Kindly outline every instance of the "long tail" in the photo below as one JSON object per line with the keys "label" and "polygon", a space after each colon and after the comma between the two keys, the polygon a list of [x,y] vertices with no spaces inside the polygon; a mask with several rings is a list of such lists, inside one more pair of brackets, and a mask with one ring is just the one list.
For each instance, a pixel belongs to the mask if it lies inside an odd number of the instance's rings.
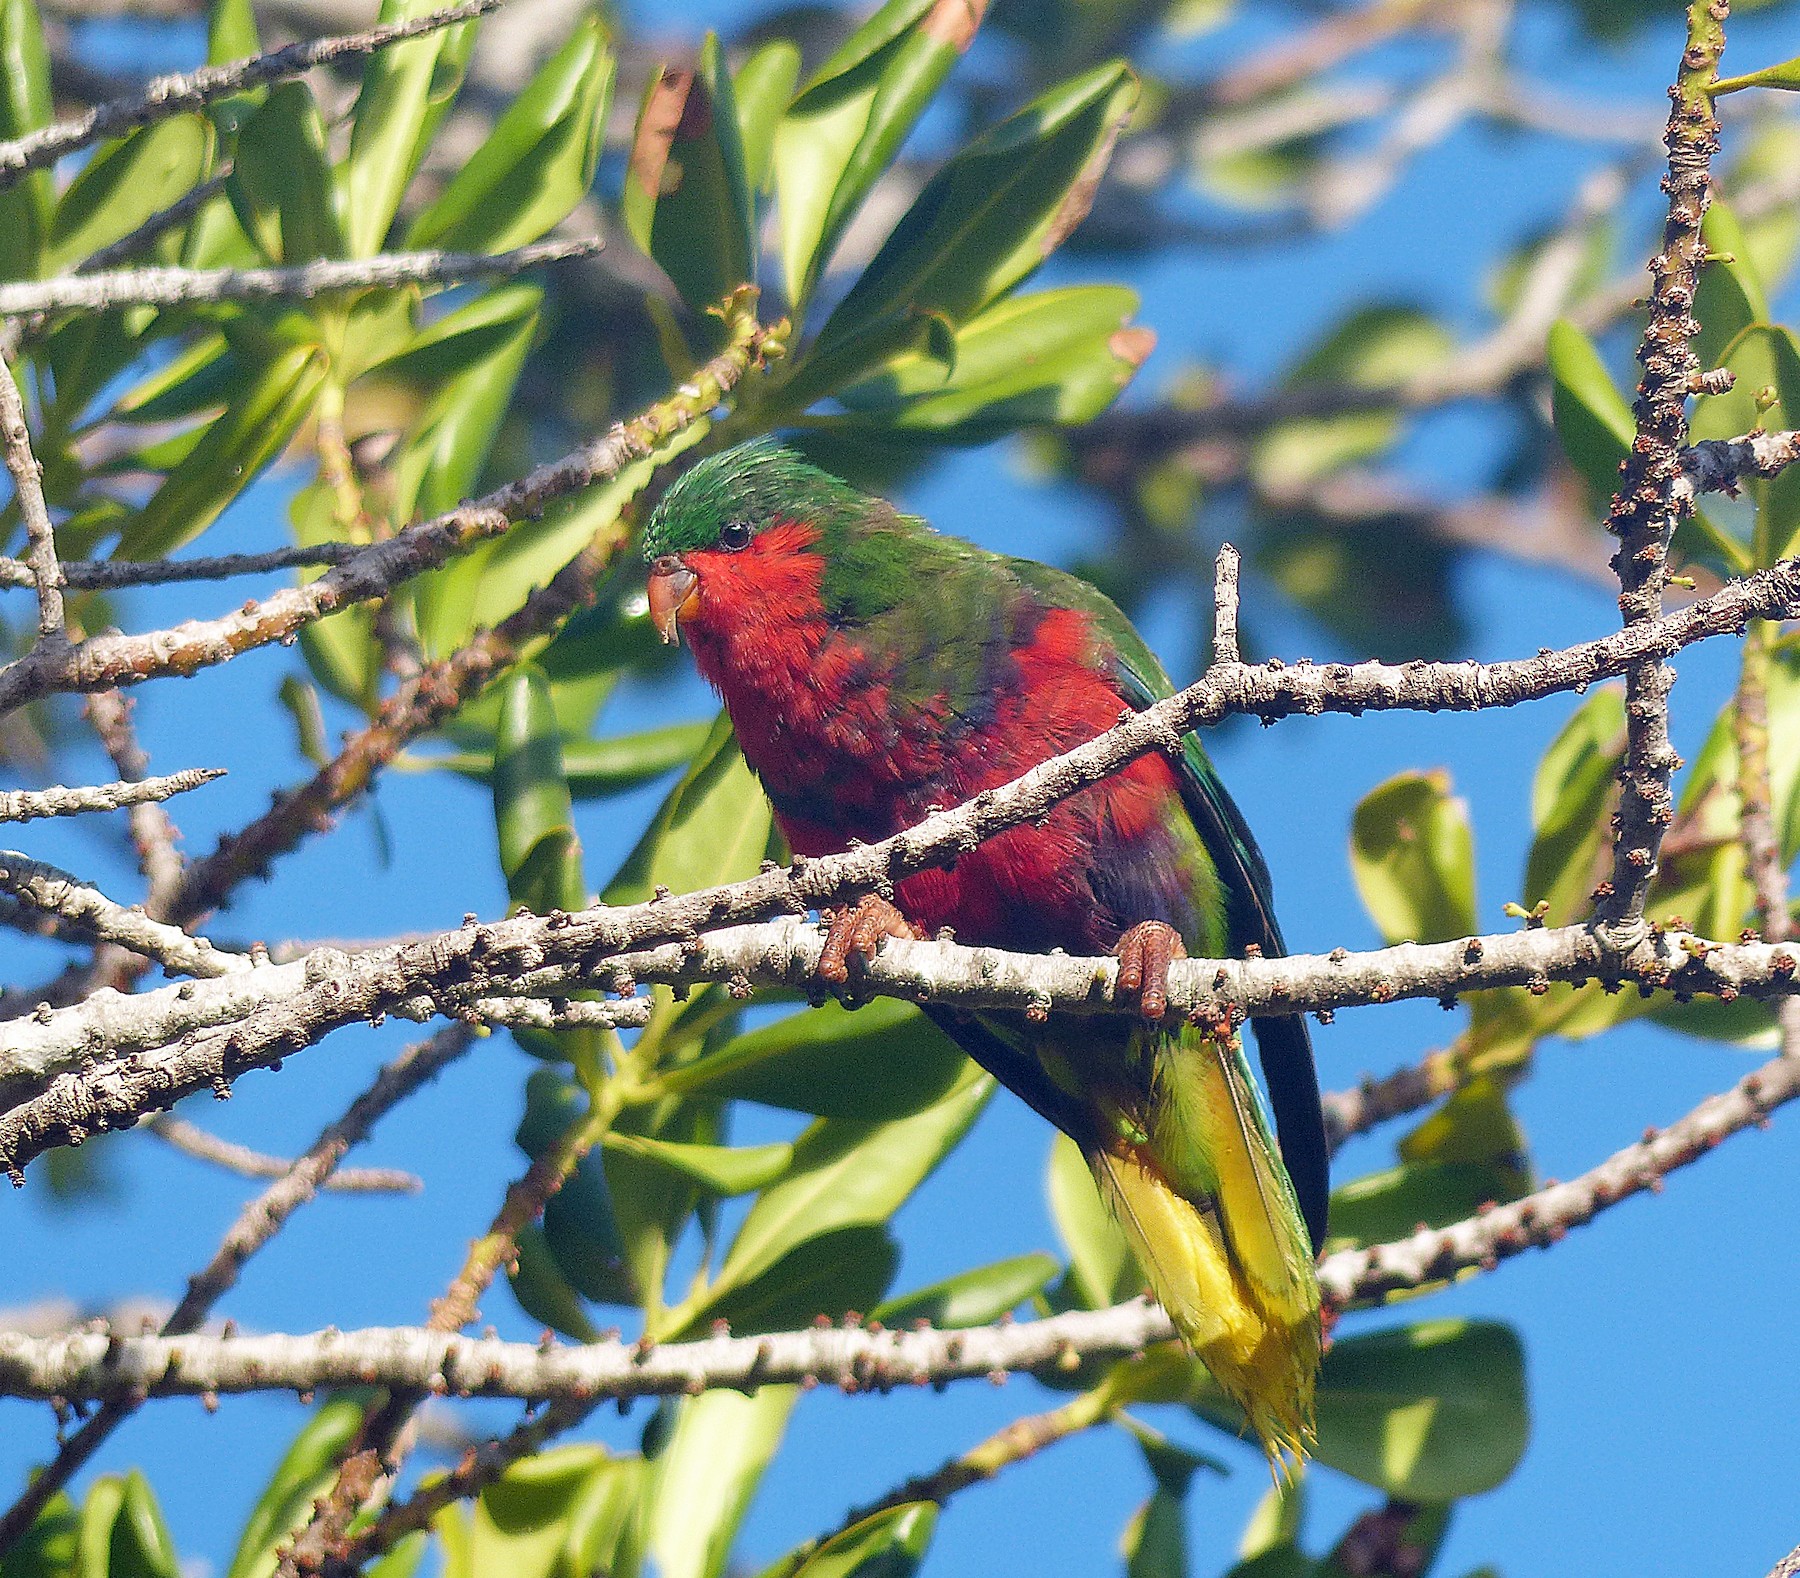
{"label": "long tail", "polygon": [[1222,1046],[1188,1032],[1158,1049],[1157,1097],[1144,1145],[1118,1140],[1089,1153],[1090,1166],[1153,1289],[1181,1335],[1245,1414],[1272,1461],[1303,1458],[1313,1439],[1313,1396],[1320,1355],[1320,1301],[1309,1237],[1236,1045]]}

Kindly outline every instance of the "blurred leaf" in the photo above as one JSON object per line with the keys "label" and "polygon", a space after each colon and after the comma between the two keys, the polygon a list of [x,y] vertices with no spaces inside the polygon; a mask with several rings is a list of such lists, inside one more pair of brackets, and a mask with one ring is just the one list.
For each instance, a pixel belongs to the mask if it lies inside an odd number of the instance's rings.
{"label": "blurred leaf", "polygon": [[1556,435],[1569,462],[1586,485],[1590,507],[1597,515],[1604,513],[1619,482],[1620,467],[1630,450],[1636,428],[1630,405],[1614,383],[1591,339],[1571,322],[1560,319],[1549,329],[1547,355],[1552,387],[1552,412]]}
{"label": "blurred leaf", "polygon": [[927,433],[961,442],[979,442],[1030,424],[1078,425],[1100,414],[1130,380],[1155,344],[1152,331],[1128,326],[1139,305],[1136,293],[1119,287],[1089,286],[1042,292],[1001,301],[954,333],[947,358],[914,349],[901,352],[870,377],[839,393],[850,417],[827,420],[853,429],[860,425]]}
{"label": "blurred leaf", "polygon": [[512,903],[543,915],[553,910],[575,911],[586,907],[587,891],[582,873],[581,846],[574,830],[570,793],[562,771],[560,742],[546,678],[535,664],[521,664],[504,679],[500,730],[494,762],[493,795],[501,864]]}
{"label": "blurred leaf", "polygon": [[900,1260],[900,1249],[886,1227],[865,1225],[839,1228],[802,1241],[762,1271],[708,1299],[690,1324],[690,1330],[721,1319],[738,1335],[797,1329],[821,1317],[833,1322],[877,1305],[890,1287]]}
{"label": "blurred leaf", "polygon": [[1043,1252],[1033,1252],[965,1271],[911,1292],[887,1299],[868,1314],[893,1328],[923,1320],[939,1330],[992,1324],[1044,1290],[1061,1268],[1055,1257]]}
{"label": "blurred leaf", "polygon": [[52,272],[64,271],[89,254],[125,236],[197,185],[205,172],[211,148],[210,124],[197,115],[180,115],[140,128],[123,138],[103,144],[59,200],[48,231],[47,264]]}
{"label": "blurred leaf", "polygon": [[[374,54],[363,69],[362,86],[354,109],[348,154],[339,172],[350,254],[359,258],[379,251],[403,197],[441,119],[458,92],[475,36],[474,20],[393,45]],[[382,0],[377,23],[383,26],[407,21],[433,11],[437,0]]]}
{"label": "blurred leaf", "polygon": [[514,1463],[478,1497],[467,1533],[466,1561],[470,1578],[570,1578],[595,1571],[597,1558],[616,1554],[621,1536],[620,1526],[644,1477],[638,1460],[613,1457],[598,1445],[572,1444],[549,1449]]}
{"label": "blurred leaf", "polygon": [[[0,139],[15,139],[48,125],[52,117],[51,78],[37,0],[0,0]],[[54,201],[52,176],[49,170],[35,170],[0,191],[0,280],[37,278],[42,266],[41,252]]]}
{"label": "blurred leaf", "polygon": [[[1298,363],[1285,382],[1290,389],[1321,385],[1347,385],[1353,388],[1387,388],[1401,385],[1444,360],[1455,343],[1447,330],[1428,314],[1403,304],[1374,304],[1355,310]],[[1367,459],[1388,447],[1402,431],[1402,420],[1395,411],[1363,411],[1340,416],[1299,419],[1279,425],[1258,443],[1252,465],[1264,487],[1276,492],[1289,491],[1354,462]]]}
{"label": "blurred leaf", "polygon": [[406,246],[492,253],[528,244],[562,221],[591,190],[616,68],[602,20],[590,16],[579,23],[566,46],[547,62],[494,125],[487,138],[407,231]]}
{"label": "blurred leaf", "polygon": [[[1746,328],[1727,348],[1723,360],[1737,377],[1731,391],[1695,400],[1689,439],[1735,438],[1753,430],[1788,430],[1800,422],[1800,346],[1790,329],[1760,323]],[[1746,557],[1734,538],[1730,544],[1737,558],[1720,557],[1731,565],[1739,560],[1764,568],[1791,554],[1800,531],[1800,484],[1785,471],[1773,480],[1751,480],[1745,488],[1754,511],[1751,553]],[[1682,537],[1682,545],[1693,553],[1693,545]]]}
{"label": "blurred leaf", "polygon": [[1358,1517],[1330,1555],[1316,1568],[1316,1578],[1415,1578],[1429,1571],[1448,1532],[1453,1509],[1448,1503],[1417,1504],[1395,1499]]}
{"label": "blurred leaf", "polygon": [[1082,1308],[1097,1309],[1109,1307],[1140,1292],[1144,1281],[1122,1233],[1100,1197],[1086,1161],[1076,1143],[1060,1133],[1052,1140],[1047,1185],[1053,1217],[1071,1261],[1067,1286]]}
{"label": "blurred leaf", "polygon": [[751,1396],[718,1390],[681,1400],[673,1434],[656,1461],[654,1497],[650,1512],[648,1545],[660,1578],[716,1578],[725,1571],[734,1537],[756,1487],[781,1438],[798,1389],[766,1386]]}
{"label": "blurred leaf", "polygon": [[787,1556],[770,1568],[763,1578],[782,1573],[783,1578],[911,1578],[923,1560],[931,1541],[939,1511],[937,1503],[917,1501],[886,1508],[833,1535],[799,1566],[789,1571]]}
{"label": "blurred leaf", "polygon": [[[547,1205],[543,1216],[542,1243],[561,1279],[582,1296],[601,1303],[634,1304],[639,1298],[626,1262],[624,1241],[614,1210],[602,1155],[591,1151],[582,1157]],[[526,1081],[526,1108],[515,1138],[521,1149],[534,1160],[551,1149],[566,1130],[587,1113],[586,1094],[555,1069],[536,1069]]]}
{"label": "blurred leaf", "polygon": [[302,82],[290,81],[273,88],[264,103],[250,115],[237,137],[227,191],[242,228],[269,260],[279,263],[298,264],[322,257],[339,258],[345,254],[323,124],[310,90]]}
{"label": "blurred leaf", "polygon": [[599,1340],[599,1333],[588,1318],[577,1291],[547,1239],[547,1231],[530,1222],[515,1235],[515,1258],[508,1270],[508,1283],[521,1309],[528,1317],[575,1341],[587,1343]]}
{"label": "blurred leaf", "polygon": [[1623,690],[1616,686],[1604,686],[1583,702],[1555,737],[1540,763],[1531,788],[1534,836],[1526,864],[1523,901],[1527,907],[1547,901],[1546,924],[1569,925],[1585,914],[1607,852],[1608,807],[1615,795],[1616,773],[1623,753],[1625,720]]}
{"label": "blurred leaf", "polygon": [[718,1099],[747,1100],[824,1117],[869,1121],[891,1120],[914,1114],[944,1096],[969,1067],[965,1055],[913,1005],[882,997],[852,1011],[835,1001],[786,1017],[735,1038],[699,1060],[667,1072],[664,1079],[675,1092]]}
{"label": "blurred leaf", "polygon": [[794,1146],[785,1142],[749,1147],[680,1144],[631,1134],[610,1134],[604,1142],[608,1149],[623,1151],[672,1170],[717,1195],[729,1197],[754,1192],[767,1187],[786,1172],[794,1157]]}
{"label": "blurred leaf", "polygon": [[720,1291],[756,1277],[797,1244],[840,1227],[883,1225],[965,1134],[994,1091],[992,1078],[972,1069],[942,1100],[918,1113],[887,1123],[863,1123],[838,1119],[816,1120],[795,1144],[791,1171],[757,1198],[735,1236],[717,1277]]}
{"label": "blurred leaf", "polygon": [[363,1400],[347,1395],[334,1397],[314,1410],[282,1459],[252,1511],[227,1573],[227,1578],[268,1578],[275,1572],[277,1548],[311,1515],[313,1501],[334,1481],[342,1454],[348,1449],[363,1419]]}
{"label": "blurred leaf", "polygon": [[973,37],[976,12],[955,0],[888,0],[814,74],[773,132],[773,162],[780,217],[780,245],[789,297],[798,306],[805,306],[843,231]]}
{"label": "blurred leaf", "polygon": [[66,1491],[58,1491],[50,1499],[30,1527],[0,1560],[0,1578],[62,1578],[75,1571],[81,1519],[77,1507]]}
{"label": "blurred leaf", "polygon": [[1727,347],[1749,326],[1770,321],[1769,303],[1763,286],[1754,269],[1741,227],[1726,201],[1716,199],[1710,203],[1702,222],[1702,238],[1708,255],[1701,271],[1692,311],[1701,328],[1692,345],[1703,371],[1723,365]]}
{"label": "blurred leaf", "polygon": [[[302,628],[299,645],[312,675],[324,689],[352,705],[374,712],[384,671],[384,655],[375,637],[374,612],[368,604],[356,604]],[[335,493],[326,479],[318,478],[296,491],[289,504],[289,516],[296,544],[304,547],[340,540],[344,535],[337,525]],[[300,582],[304,585],[323,571],[300,571]]]}
{"label": "blurred leaf", "polygon": [[801,64],[800,51],[786,39],[775,39],[761,46],[745,60],[733,79],[733,95],[737,106],[745,177],[752,192],[763,189],[769,176],[776,128],[791,98]]}
{"label": "blurred leaf", "polygon": [[1019,112],[969,143],[937,171],[827,321],[787,397],[797,407],[854,379],[916,341],[934,317],[958,328],[1033,272],[1086,214],[1114,142],[1132,113],[1138,94],[1137,79],[1123,63],[1110,63],[1053,88]]}
{"label": "blurred leaf", "polygon": [[106,1475],[93,1482],[84,1501],[77,1538],[76,1569],[85,1578],[179,1578],[180,1570],[164,1520],[146,1479],[134,1468],[122,1476]]}
{"label": "blurred leaf", "polygon": [[1313,1563],[1297,1547],[1305,1509],[1305,1477],[1278,1478],[1263,1495],[1244,1530],[1238,1549],[1239,1562],[1226,1573],[1226,1578],[1310,1578]]}
{"label": "blurred leaf", "polygon": [[[628,789],[690,760],[712,731],[711,722],[668,725],[636,733],[594,740],[562,739],[563,772],[573,800],[599,799]],[[494,758],[487,752],[464,751],[411,759],[409,765],[454,772],[481,782],[491,782]]]}
{"label": "blurred leaf", "polygon": [[1180,1498],[1159,1485],[1148,1501],[1137,1509],[1128,1523],[1121,1540],[1127,1578],[1185,1578],[1189,1570],[1183,1504]]}
{"label": "blurred leaf", "polygon": [[1529,1431],[1522,1346],[1510,1326],[1451,1318],[1336,1340],[1325,1359],[1317,1396],[1318,1461],[1408,1501],[1446,1501],[1490,1490],[1508,1478],[1524,1451]]}
{"label": "blurred leaf", "polygon": [[1400,773],[1365,796],[1353,815],[1350,861],[1360,896],[1388,944],[1410,941],[1425,943],[1473,935],[1476,928],[1473,845],[1465,802],[1451,794],[1448,775],[1440,771]]}
{"label": "blurred leaf", "polygon": [[698,311],[717,302],[740,283],[753,282],[755,253],[754,210],[731,81],[717,36],[707,32],[696,70],[659,67],[650,77],[638,117],[621,204],[621,216],[637,245],[661,266],[688,305]]}
{"label": "blurred leaf", "polygon": [[142,561],[163,557],[199,536],[281,452],[310,411],[326,374],[324,359],[315,346],[299,346],[286,351],[265,367],[241,369],[238,391],[225,410],[208,425],[191,451],[170,473],[123,532],[114,557]]}
{"label": "blurred leaf", "polygon": [[222,64],[251,57],[261,52],[261,43],[251,0],[212,0],[208,13],[208,40],[207,63]]}
{"label": "blurred leaf", "polygon": [[702,748],[604,894],[605,903],[619,905],[647,901],[657,885],[684,892],[755,875],[767,850],[772,821],[768,803],[738,748],[726,715],[721,714]]}

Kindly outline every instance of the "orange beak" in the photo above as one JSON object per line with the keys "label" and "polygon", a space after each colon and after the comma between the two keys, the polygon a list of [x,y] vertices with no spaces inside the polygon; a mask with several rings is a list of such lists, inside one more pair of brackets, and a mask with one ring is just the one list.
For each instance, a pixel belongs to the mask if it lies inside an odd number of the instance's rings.
{"label": "orange beak", "polygon": [[653,563],[648,583],[649,612],[656,628],[664,643],[676,643],[678,639],[678,620],[699,596],[699,578],[675,554],[659,556]]}

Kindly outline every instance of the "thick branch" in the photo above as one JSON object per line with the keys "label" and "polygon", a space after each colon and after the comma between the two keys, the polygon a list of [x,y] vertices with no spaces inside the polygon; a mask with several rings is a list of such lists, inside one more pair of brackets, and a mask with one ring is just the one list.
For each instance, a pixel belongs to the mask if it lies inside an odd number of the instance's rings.
{"label": "thick branch", "polygon": [[512,275],[537,266],[595,254],[603,244],[598,237],[542,242],[494,255],[433,250],[382,254],[363,259],[317,261],[282,267],[196,269],[163,267],[63,276],[41,281],[0,283],[0,318],[67,311],[98,312],[125,306],[171,306],[180,304],[281,299],[307,299],[337,291],[392,288],[410,284],[452,284],[479,278]]}

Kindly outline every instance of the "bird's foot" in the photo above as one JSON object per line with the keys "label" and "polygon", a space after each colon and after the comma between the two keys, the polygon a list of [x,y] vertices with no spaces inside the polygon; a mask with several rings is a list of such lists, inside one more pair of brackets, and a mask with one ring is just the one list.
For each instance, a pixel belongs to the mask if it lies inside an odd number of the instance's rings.
{"label": "bird's foot", "polygon": [[924,934],[905,919],[891,901],[870,893],[852,904],[822,911],[828,932],[816,974],[819,980],[839,989],[850,983],[852,960],[863,964],[874,958],[883,940],[890,937],[916,941]]}
{"label": "bird's foot", "polygon": [[1140,1013],[1145,1020],[1154,1023],[1162,1021],[1168,1007],[1167,993],[1169,970],[1173,961],[1188,956],[1179,932],[1163,921],[1145,921],[1132,926],[1121,937],[1112,951],[1119,961],[1117,991],[1124,997],[1136,997]]}

